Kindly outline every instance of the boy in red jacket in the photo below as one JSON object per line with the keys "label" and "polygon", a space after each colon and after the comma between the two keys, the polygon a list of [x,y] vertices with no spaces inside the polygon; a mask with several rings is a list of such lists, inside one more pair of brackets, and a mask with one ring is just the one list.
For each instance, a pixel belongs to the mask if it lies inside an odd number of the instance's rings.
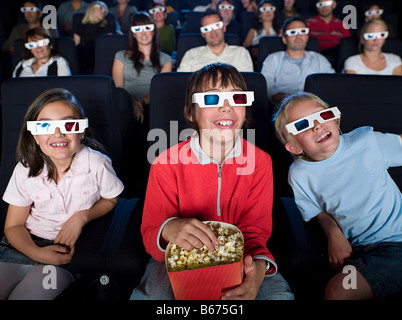
{"label": "boy in red jacket", "polygon": [[241,285],[225,293],[222,299],[294,299],[286,282],[277,271],[277,266],[272,255],[267,248],[266,244],[271,234],[272,224],[273,185],[272,164],[270,156],[239,136],[239,132],[247,118],[248,110],[254,99],[254,92],[247,90],[244,79],[234,67],[227,64],[217,63],[206,66],[194,73],[189,84],[186,97],[185,116],[196,131],[189,140],[182,142],[161,154],[152,164],[148,184],[143,215],[142,232],[146,249],[152,256],[140,285],[133,292],[131,299],[174,299],[164,261],[166,244],[172,242],[188,250],[205,245],[208,249],[213,250],[218,241],[214,234],[202,221],[207,220],[220,221],[236,225],[242,232],[245,240],[244,249],[244,280]]}

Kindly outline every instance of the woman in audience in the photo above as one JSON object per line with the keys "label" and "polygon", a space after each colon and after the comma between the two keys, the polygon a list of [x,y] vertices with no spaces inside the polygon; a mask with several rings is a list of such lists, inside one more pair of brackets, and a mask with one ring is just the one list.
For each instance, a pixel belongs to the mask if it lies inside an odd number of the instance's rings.
{"label": "woman in audience", "polygon": [[150,6],[149,13],[153,18],[155,25],[158,30],[159,35],[161,43],[161,51],[169,54],[173,52],[175,49],[176,40],[175,29],[173,25],[167,23],[166,18],[167,20],[167,15],[166,6],[161,2],[155,2]]}
{"label": "woman in audience", "polygon": [[[381,19],[385,21],[385,12],[384,7],[382,3],[378,1],[372,1],[367,5],[365,10],[363,12],[363,20],[362,18],[363,23],[361,25],[372,19]],[[391,25],[387,24],[388,27],[389,37],[395,37],[395,33]]]}
{"label": "woman in audience", "polygon": [[113,26],[107,23],[106,17],[108,13],[108,7],[103,1],[93,1],[88,7],[81,23],[74,27],[74,41],[77,47],[80,69],[81,74],[93,73],[94,61],[95,41],[97,36],[101,34],[111,34],[116,33],[116,25]]}
{"label": "woman in audience", "polygon": [[[134,171],[133,175],[137,181],[133,184],[139,189],[135,191],[141,191],[145,180],[145,169],[147,165],[147,135],[149,128],[150,83],[153,76],[158,73],[167,72],[172,71],[172,57],[160,51],[160,43],[159,34],[154,22],[148,13],[144,12],[139,12],[131,18],[131,32],[128,36],[129,48],[125,51],[120,51],[116,53],[112,70],[112,76],[118,91],[118,106],[120,110],[123,133],[124,143],[129,153],[136,149],[136,156],[134,160],[128,153],[131,161],[130,166]],[[130,116],[134,112],[135,123]]]}
{"label": "woman in audience", "polygon": [[360,54],[349,57],[345,62],[343,71],[346,73],[391,75],[402,75],[402,62],[400,56],[390,53],[385,53],[381,51],[388,35],[388,29],[386,23],[380,19],[371,19],[361,28],[360,43],[362,49]]}
{"label": "woman in audience", "polygon": [[296,0],[284,0],[283,8],[282,11],[283,15],[283,19],[284,21],[293,16],[297,14],[298,14],[298,10],[296,8],[296,4],[295,6]]}
{"label": "woman in audience", "polygon": [[25,77],[48,76],[70,76],[71,73],[68,62],[61,56],[56,51],[53,39],[47,30],[41,27],[30,29],[24,34],[23,40],[24,46],[23,58],[17,65],[13,73],[13,77]]}
{"label": "woman in audience", "polygon": [[258,4],[258,8],[255,13],[253,21],[252,26],[248,32],[244,41],[243,46],[248,47],[251,53],[252,58],[256,59],[258,55],[258,45],[261,38],[265,36],[275,36],[280,35],[280,29],[278,19],[277,7],[274,1],[270,0],[263,0]]}
{"label": "woman in audience", "polygon": [[137,11],[136,7],[128,4],[129,0],[114,0],[117,5],[110,8],[108,11],[114,15],[120,26],[121,30],[124,34],[128,34],[130,30],[129,31],[130,25],[130,16],[131,14],[135,14]]}

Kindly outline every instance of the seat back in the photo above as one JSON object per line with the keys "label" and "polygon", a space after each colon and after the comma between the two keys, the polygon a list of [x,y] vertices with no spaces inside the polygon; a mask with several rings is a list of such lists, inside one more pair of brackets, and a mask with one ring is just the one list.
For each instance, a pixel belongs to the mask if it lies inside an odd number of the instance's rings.
{"label": "seat back", "polygon": [[[400,90],[402,87],[402,77],[396,76],[365,75],[339,74],[314,74],[307,76],[305,84],[305,91],[311,92],[317,95],[329,104],[338,106],[342,113],[341,128],[342,132],[348,132],[358,127],[365,126],[372,126],[376,131],[402,134],[402,104],[400,94]],[[388,169],[391,175],[402,191],[402,167]]]}
{"label": "seat back", "polygon": [[[113,166],[116,172],[119,177],[124,177],[123,170],[122,148],[119,128],[119,124],[114,105],[115,97],[115,88],[113,80],[109,77],[103,76],[73,76],[69,77],[14,78],[8,79],[2,83],[2,148],[0,172],[0,194],[3,194],[16,164],[15,153],[20,130],[25,113],[29,106],[40,93],[51,88],[64,88],[73,93],[82,105],[89,120],[89,124],[98,140],[104,145],[109,155],[113,162]],[[4,201],[1,201],[0,208],[0,234],[2,234],[7,205]]]}
{"label": "seat back", "polygon": [[112,70],[115,54],[119,51],[128,49],[128,39],[127,35],[100,35],[96,37],[95,46],[95,57],[94,74],[99,75],[105,75],[112,76]]}
{"label": "seat back", "polygon": [[[177,39],[177,48],[176,63],[176,67],[178,67],[186,51],[193,48],[206,45],[206,41],[201,35],[200,33],[182,33]],[[225,36],[225,42],[230,45],[240,45],[240,40],[237,34],[231,34],[227,33]]]}
{"label": "seat back", "polygon": [[[191,72],[172,72],[158,74],[154,76],[151,82],[150,97],[151,95],[150,110],[150,130],[155,129],[161,129],[157,131],[152,131],[149,137],[153,136],[155,140],[149,142],[152,150],[152,155],[157,156],[159,153],[185,139],[190,131],[182,131],[189,127],[184,115],[185,96],[188,82],[192,74]],[[263,150],[268,151],[270,145],[269,141],[271,137],[268,124],[269,122],[267,100],[266,98],[267,94],[265,80],[261,73],[243,72],[242,74],[250,91],[254,91],[255,95],[255,99],[251,108],[252,119],[251,129],[255,129],[255,144]],[[152,146],[157,138],[159,139],[153,148]],[[161,134],[163,140],[160,139]]]}
{"label": "seat back", "polygon": [[200,32],[201,20],[205,13],[206,12],[199,12],[189,11],[187,14],[183,30],[184,33],[198,33]]}
{"label": "seat back", "polygon": [[[78,75],[79,73],[78,59],[76,47],[74,42],[72,38],[68,37],[59,37],[54,39],[55,43],[55,47],[58,53],[62,56],[68,61],[71,72],[74,75]],[[17,67],[16,66],[22,58],[23,50],[23,43],[22,39],[18,39],[14,41],[15,53],[13,59],[13,68]]]}
{"label": "seat back", "polygon": [[[257,67],[257,71],[261,71],[262,66],[265,59],[268,55],[275,52],[280,51],[286,50],[286,45],[282,41],[282,36],[266,36],[261,38],[258,47]],[[319,43],[317,38],[313,37],[309,37],[306,47],[306,51],[312,51],[319,52]]]}

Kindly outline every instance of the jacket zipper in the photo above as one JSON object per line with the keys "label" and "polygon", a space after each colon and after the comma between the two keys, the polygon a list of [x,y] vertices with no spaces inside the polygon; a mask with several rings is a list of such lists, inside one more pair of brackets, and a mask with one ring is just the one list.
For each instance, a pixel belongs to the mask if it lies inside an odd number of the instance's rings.
{"label": "jacket zipper", "polygon": [[217,215],[219,216],[221,215],[220,206],[220,201],[221,185],[221,171],[222,165],[220,164],[218,164],[218,185],[217,202]]}

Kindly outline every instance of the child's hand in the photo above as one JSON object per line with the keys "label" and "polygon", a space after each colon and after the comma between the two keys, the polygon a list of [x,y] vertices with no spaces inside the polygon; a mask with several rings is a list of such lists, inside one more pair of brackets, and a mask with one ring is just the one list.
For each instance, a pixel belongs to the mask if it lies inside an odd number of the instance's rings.
{"label": "child's hand", "polygon": [[243,283],[236,288],[227,292],[221,299],[224,300],[254,300],[257,295],[259,289],[264,278],[266,270],[266,264],[265,260],[258,260],[254,261],[251,256],[246,256],[244,260],[244,266],[245,278]]}
{"label": "child's hand", "polygon": [[177,218],[169,221],[164,227],[162,231],[162,238],[167,242],[172,242],[182,247],[187,250],[191,250],[194,248],[201,248],[204,244],[210,251],[214,250],[215,245],[219,245],[219,241],[209,226],[196,219],[185,219]]}
{"label": "child's hand", "polygon": [[82,230],[86,223],[86,220],[84,219],[84,215],[80,214],[82,212],[78,212],[75,214],[66,221],[54,241],[54,243],[60,245],[65,246],[71,249],[74,248],[76,242],[82,231]]}
{"label": "child's hand", "polygon": [[70,249],[64,246],[58,245],[51,245],[47,246],[38,248],[38,255],[36,259],[39,262],[45,264],[58,265],[62,265],[66,264],[70,262],[74,253],[74,248]]}
{"label": "child's hand", "polygon": [[349,242],[340,230],[337,236],[328,237],[328,247],[329,263],[333,269],[340,272],[346,264],[352,253],[352,248]]}

